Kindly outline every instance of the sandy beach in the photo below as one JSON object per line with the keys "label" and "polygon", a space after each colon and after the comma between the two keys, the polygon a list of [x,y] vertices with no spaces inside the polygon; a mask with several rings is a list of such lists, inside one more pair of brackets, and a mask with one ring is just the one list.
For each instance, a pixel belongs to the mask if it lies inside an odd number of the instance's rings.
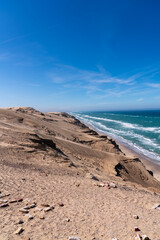
{"label": "sandy beach", "polygon": [[[140,236],[145,235],[150,239],[160,239],[160,224],[159,222],[160,210],[152,207],[156,204],[160,204],[160,182],[155,178],[159,172],[157,166],[152,163],[147,163],[145,159],[140,159],[132,152],[106,136],[98,133],[70,115],[65,113],[42,113],[32,108],[26,108],[19,107],[13,108],[0,109],[0,192],[0,239],[6,240],[17,239],[49,240],[58,239],[58,240],[67,239],[72,236],[82,240],[107,240],[111,239],[126,240],[136,239],[137,233]],[[148,170],[153,171],[153,175]]]}

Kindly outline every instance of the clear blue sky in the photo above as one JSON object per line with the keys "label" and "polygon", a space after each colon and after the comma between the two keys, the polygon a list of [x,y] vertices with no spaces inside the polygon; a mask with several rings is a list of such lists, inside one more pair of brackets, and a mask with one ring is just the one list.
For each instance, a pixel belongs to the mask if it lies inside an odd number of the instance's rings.
{"label": "clear blue sky", "polygon": [[0,0],[0,107],[19,106],[31,106],[43,111],[63,111],[137,109],[160,109],[160,0],[44,0]]}

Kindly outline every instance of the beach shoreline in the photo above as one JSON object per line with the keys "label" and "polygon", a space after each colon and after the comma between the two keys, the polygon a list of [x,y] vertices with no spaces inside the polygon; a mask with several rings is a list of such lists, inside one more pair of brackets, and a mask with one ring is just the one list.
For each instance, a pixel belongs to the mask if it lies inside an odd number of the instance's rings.
{"label": "beach shoreline", "polygon": [[139,153],[132,149],[130,148],[132,147],[127,146],[116,139],[108,135],[104,132],[99,130],[95,127],[94,128],[91,124],[84,122],[86,121],[81,120],[74,116],[75,115],[69,114],[72,116],[77,119],[81,122],[87,126],[91,129],[95,131],[99,134],[102,135],[102,134],[107,136],[109,140],[110,139],[111,139],[116,142],[119,146],[121,150],[127,157],[134,158],[139,158],[144,165],[145,165],[146,169],[152,172],[154,177],[159,181],[160,181],[160,162],[159,164],[152,159],[148,157],[148,158],[144,155]]}

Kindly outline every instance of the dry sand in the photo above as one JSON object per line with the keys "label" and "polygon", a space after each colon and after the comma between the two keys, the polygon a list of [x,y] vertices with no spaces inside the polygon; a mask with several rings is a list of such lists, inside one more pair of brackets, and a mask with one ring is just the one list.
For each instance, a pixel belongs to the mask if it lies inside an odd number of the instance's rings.
{"label": "dry sand", "polygon": [[[22,239],[41,240],[45,239],[49,240],[56,239],[60,240],[69,238],[69,236],[76,236],[81,239],[94,240],[108,240],[114,238],[126,240],[135,239],[135,234],[134,227],[137,226],[140,230],[141,235],[145,234],[151,239],[160,238],[160,210],[152,208],[153,204],[160,203],[160,184],[147,170],[143,163],[137,158],[127,157],[121,150],[115,141],[109,139],[105,136],[98,134],[68,114],[60,113],[51,113],[43,114],[31,108],[12,108],[8,109],[0,109],[0,193],[0,201],[4,200],[8,201],[9,205],[4,208],[0,207],[0,240]],[[28,215],[18,211],[23,207],[31,205],[35,201],[37,206],[27,210],[35,218],[28,220]],[[102,182],[115,183],[118,188],[109,188],[107,184],[103,187],[94,186]],[[87,177],[89,172],[93,174],[100,180],[96,181]],[[55,207],[49,211],[45,212],[46,207],[42,206],[44,203]],[[22,233],[17,235],[14,233],[21,226],[24,230]],[[22,202],[9,203],[12,200],[17,200],[23,198]],[[132,215],[138,215],[140,219],[135,219]],[[23,220],[24,223],[18,224],[18,220]],[[1,198],[7,193],[11,195]],[[57,204],[62,202],[64,206]],[[44,220],[39,218],[44,216]]]}

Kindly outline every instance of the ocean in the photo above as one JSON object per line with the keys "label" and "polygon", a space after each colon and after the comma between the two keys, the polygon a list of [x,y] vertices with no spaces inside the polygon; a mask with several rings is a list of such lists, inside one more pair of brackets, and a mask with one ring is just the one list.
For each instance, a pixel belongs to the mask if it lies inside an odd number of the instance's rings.
{"label": "ocean", "polygon": [[106,112],[80,112],[72,113],[76,118],[89,125],[98,131],[111,137],[112,137],[120,143],[144,157],[160,164],[160,110],[154,110],[150,111],[128,111]]}

